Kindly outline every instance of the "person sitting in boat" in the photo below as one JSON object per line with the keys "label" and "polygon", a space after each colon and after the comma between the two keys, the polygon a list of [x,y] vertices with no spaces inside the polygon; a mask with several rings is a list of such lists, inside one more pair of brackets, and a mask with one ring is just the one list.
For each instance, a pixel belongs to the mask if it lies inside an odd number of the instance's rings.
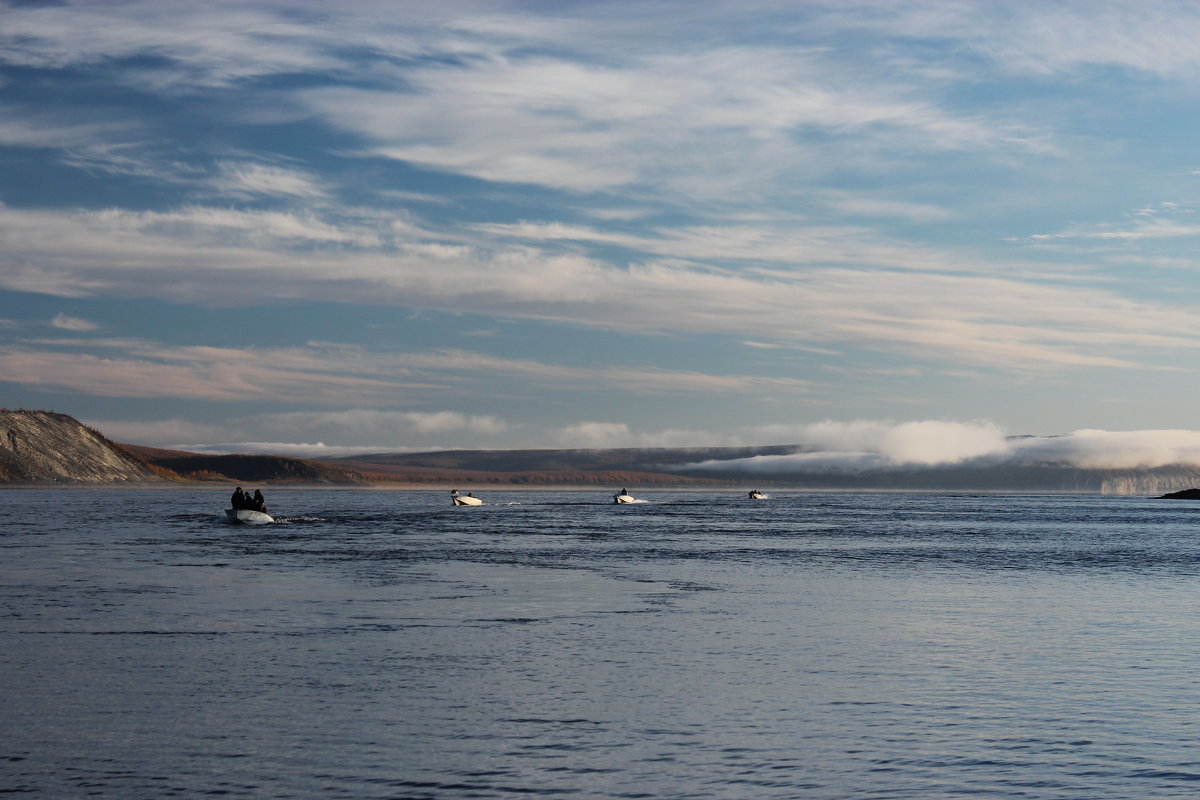
{"label": "person sitting in boat", "polygon": [[253,498],[253,504],[254,510],[265,513],[266,509],[265,504],[265,499],[261,491],[256,489]]}
{"label": "person sitting in boat", "polygon": [[246,507],[247,499],[241,487],[239,485],[235,490],[231,497],[231,507],[236,510],[241,509]]}

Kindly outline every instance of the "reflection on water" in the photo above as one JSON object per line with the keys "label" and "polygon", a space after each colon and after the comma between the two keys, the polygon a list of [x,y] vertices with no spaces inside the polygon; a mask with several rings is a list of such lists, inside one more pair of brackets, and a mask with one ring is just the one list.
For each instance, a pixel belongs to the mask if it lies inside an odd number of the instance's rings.
{"label": "reflection on water", "polygon": [[2,742],[0,789],[50,797],[101,797],[484,798],[528,794],[589,797],[1074,798],[1191,797],[1200,786],[1194,718],[1199,504],[1133,498],[795,494],[773,492],[772,500],[643,491],[644,505],[614,506],[608,493],[479,493],[489,505],[454,509],[443,492],[271,491],[269,501],[279,524],[252,527],[223,524],[224,492],[32,491],[0,492]]}

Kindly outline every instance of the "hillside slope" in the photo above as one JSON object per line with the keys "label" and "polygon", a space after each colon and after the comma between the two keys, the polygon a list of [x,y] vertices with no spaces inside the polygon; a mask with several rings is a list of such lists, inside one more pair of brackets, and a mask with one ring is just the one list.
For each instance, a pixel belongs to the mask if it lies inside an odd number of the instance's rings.
{"label": "hillside slope", "polygon": [[373,482],[383,484],[443,484],[536,486],[657,487],[697,488],[742,486],[750,479],[770,486],[770,480],[742,475],[715,476],[677,471],[678,464],[707,460],[728,460],[763,455],[780,455],[794,452],[794,446],[767,446],[763,447],[495,450],[468,450],[413,453],[384,453],[325,460],[324,462],[355,470]]}
{"label": "hillside slope", "polygon": [[956,491],[1154,495],[1200,485],[1200,465],[1186,464],[1139,468],[1087,468],[1052,462],[1017,464],[966,463],[928,466],[917,465],[865,468],[840,468],[816,461],[755,459],[762,456],[785,456],[806,451],[800,444],[752,447],[664,448],[569,450],[446,451],[415,453],[380,453],[327,461],[356,470],[376,484],[457,484],[461,487],[491,485],[634,487],[786,487],[813,490],[890,491]]}
{"label": "hillside slope", "polygon": [[359,474],[351,469],[311,460],[269,455],[214,455],[163,449],[127,444],[120,444],[128,452],[150,464],[177,474],[181,480],[259,483],[286,483],[332,485],[366,485],[367,481]]}
{"label": "hillside slope", "polygon": [[160,483],[164,480],[148,465],[122,449],[99,433],[67,415],[45,411],[0,409],[0,484],[44,484],[75,485],[129,483]]}

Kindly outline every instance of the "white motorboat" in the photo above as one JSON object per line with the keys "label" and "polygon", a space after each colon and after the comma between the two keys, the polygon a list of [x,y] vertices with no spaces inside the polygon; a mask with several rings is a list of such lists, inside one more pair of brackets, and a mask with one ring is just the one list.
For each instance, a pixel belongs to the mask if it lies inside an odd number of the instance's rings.
{"label": "white motorboat", "polygon": [[456,490],[451,490],[452,503],[456,506],[478,506],[483,504],[482,500],[473,496],[471,493],[461,494]]}
{"label": "white motorboat", "polygon": [[760,500],[765,499],[769,499],[768,495],[758,490],[753,490],[749,492],[749,499]]}
{"label": "white motorboat", "polygon": [[228,522],[235,524],[263,524],[276,522],[274,518],[264,512],[248,509],[239,509],[227,508],[225,512]]}
{"label": "white motorboat", "polygon": [[636,499],[622,490],[622,492],[613,495],[613,500],[614,504],[630,504],[638,502]]}

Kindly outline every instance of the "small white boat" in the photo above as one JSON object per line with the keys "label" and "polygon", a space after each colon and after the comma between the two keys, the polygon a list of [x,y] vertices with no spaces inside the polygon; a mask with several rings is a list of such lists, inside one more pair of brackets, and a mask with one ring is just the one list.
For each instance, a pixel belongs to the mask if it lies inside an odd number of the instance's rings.
{"label": "small white boat", "polygon": [[239,509],[227,508],[225,512],[228,522],[235,524],[262,524],[275,522],[275,519],[266,513],[255,510],[247,509]]}
{"label": "small white boat", "polygon": [[758,490],[753,490],[749,492],[749,499],[760,500],[765,499],[769,499],[768,495]]}
{"label": "small white boat", "polygon": [[614,504],[630,504],[639,502],[633,497],[623,491],[613,495],[613,500]]}
{"label": "small white boat", "polygon": [[470,493],[463,495],[456,490],[451,490],[452,503],[456,506],[478,506],[483,504],[482,500],[475,497]]}

